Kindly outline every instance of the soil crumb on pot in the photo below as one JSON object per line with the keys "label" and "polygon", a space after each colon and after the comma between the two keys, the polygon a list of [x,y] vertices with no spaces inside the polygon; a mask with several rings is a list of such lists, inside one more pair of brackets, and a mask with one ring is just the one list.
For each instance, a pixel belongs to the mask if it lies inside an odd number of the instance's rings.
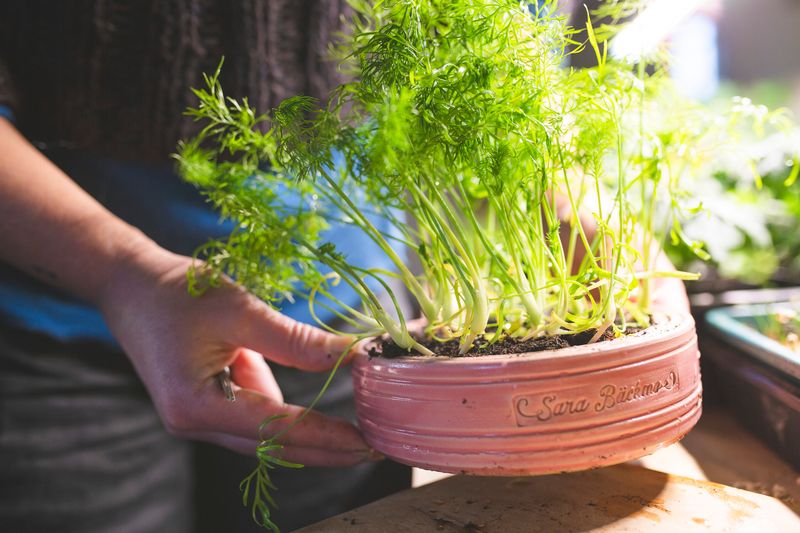
{"label": "soil crumb on pot", "polygon": [[[443,343],[434,340],[417,338],[418,342],[439,356],[458,357],[474,357],[488,355],[520,354],[557,349],[587,344],[596,332],[595,328],[581,333],[539,337],[527,340],[505,337],[491,344],[486,336],[478,336],[474,342],[472,348],[464,355],[459,354],[459,339],[453,339]],[[380,357],[393,358],[403,356],[423,356],[418,353],[398,347],[391,339],[376,339],[375,343],[369,348],[368,353],[370,357]],[[609,328],[597,342],[609,340],[615,338],[613,333]],[[628,333],[635,331],[629,328]]]}

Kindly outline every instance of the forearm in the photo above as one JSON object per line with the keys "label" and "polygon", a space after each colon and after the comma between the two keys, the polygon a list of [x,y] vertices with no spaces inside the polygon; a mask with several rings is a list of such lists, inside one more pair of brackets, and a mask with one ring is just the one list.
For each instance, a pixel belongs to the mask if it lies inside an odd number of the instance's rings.
{"label": "forearm", "polygon": [[9,122],[0,117],[0,259],[44,281],[99,305],[102,301],[119,265],[129,264],[133,258],[166,253],[137,229],[126,223],[111,213],[84,191],[21,136]]}

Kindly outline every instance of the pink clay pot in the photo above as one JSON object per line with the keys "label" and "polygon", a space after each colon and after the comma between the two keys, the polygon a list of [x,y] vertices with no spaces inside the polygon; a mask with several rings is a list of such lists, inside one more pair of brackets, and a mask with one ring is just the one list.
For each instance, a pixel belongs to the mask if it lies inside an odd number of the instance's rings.
{"label": "pink clay pot", "polygon": [[618,463],[644,456],[683,437],[700,418],[702,393],[696,333],[691,316],[667,317],[646,330],[614,340],[589,345],[525,354],[454,358],[441,357],[357,358],[353,367],[357,416],[367,442],[386,456],[409,465],[446,472],[491,475],[527,475],[579,470]]}

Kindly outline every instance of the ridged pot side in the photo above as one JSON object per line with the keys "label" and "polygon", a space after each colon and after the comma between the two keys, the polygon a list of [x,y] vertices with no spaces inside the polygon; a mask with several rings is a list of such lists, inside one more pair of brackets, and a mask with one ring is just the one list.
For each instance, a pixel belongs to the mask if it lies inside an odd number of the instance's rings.
{"label": "ridged pot side", "polygon": [[527,475],[579,470],[613,464],[644,456],[683,437],[700,418],[702,392],[696,334],[692,317],[682,315],[668,318],[642,332],[597,344],[527,354],[455,358],[437,357],[404,357],[392,359],[361,357],[353,365],[357,417],[369,445],[399,462],[432,470],[490,475]]}

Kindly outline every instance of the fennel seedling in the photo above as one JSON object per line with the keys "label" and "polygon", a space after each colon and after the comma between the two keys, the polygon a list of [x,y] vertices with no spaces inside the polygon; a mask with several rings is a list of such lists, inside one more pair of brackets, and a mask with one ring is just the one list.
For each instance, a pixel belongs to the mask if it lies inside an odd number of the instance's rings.
{"label": "fennel seedling", "polygon": [[[669,236],[699,250],[681,231],[680,218],[696,203],[683,187],[685,178],[714,156],[716,123],[692,120],[700,111],[672,90],[661,62],[635,67],[608,55],[607,28],[570,28],[554,0],[540,2],[533,8],[512,0],[350,0],[357,13],[338,51],[353,80],[336,88],[325,103],[303,96],[291,97],[263,116],[246,103],[225,97],[217,72],[206,77],[206,87],[194,90],[200,104],[188,113],[204,124],[202,132],[179,147],[180,174],[200,188],[214,206],[238,225],[227,239],[210,243],[197,252],[210,268],[211,282],[226,274],[276,308],[286,299],[305,298],[311,310],[330,309],[361,339],[386,333],[401,349],[432,354],[411,332],[389,281],[401,283],[422,310],[427,337],[441,341],[457,339],[463,355],[480,335],[498,343],[507,336],[528,338],[596,330],[595,339],[608,330],[621,335],[630,321],[646,328],[651,311],[651,285],[656,277],[654,249]],[[323,236],[330,224],[344,222],[364,233],[393,266],[394,271],[357,267]],[[259,446],[260,468],[243,484],[257,520],[270,527],[269,469],[280,463],[274,437]],[[588,46],[597,54],[597,68],[577,70],[563,67],[569,54]],[[330,289],[340,283],[350,287],[360,302],[341,302]],[[389,235],[374,226],[376,216],[390,221],[398,233]],[[287,193],[303,200],[299,207],[281,202]],[[385,309],[378,294],[386,291],[394,304]],[[421,265],[421,273],[410,269],[408,255]],[[619,14],[630,7],[624,2],[614,2]],[[690,279],[692,274],[668,273]]]}

